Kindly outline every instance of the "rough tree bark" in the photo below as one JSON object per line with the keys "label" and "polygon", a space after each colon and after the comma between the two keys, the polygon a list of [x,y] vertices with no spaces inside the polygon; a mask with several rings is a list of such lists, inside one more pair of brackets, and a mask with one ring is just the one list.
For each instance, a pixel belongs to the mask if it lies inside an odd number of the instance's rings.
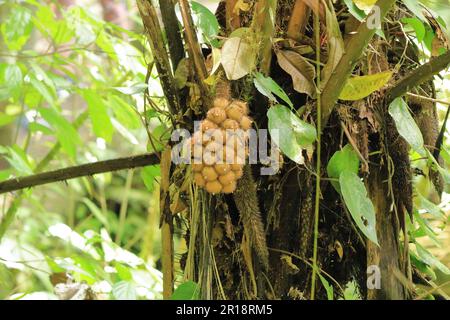
{"label": "rough tree bark", "polygon": [[[362,298],[377,299],[404,299],[410,297],[403,280],[412,278],[408,254],[399,241],[406,214],[411,213],[412,201],[411,176],[407,145],[399,135],[386,109],[393,95],[400,95],[413,88],[408,84],[401,89],[397,87],[388,93],[381,92],[355,104],[336,101],[346,79],[354,72],[367,74],[393,69],[402,53],[390,32],[394,25],[383,24],[389,46],[381,44],[374,31],[350,17],[343,3],[339,1],[334,5],[340,22],[346,27],[345,41],[350,46],[324,90],[324,123],[322,141],[322,172],[326,172],[326,164],[335,151],[347,143],[352,143],[363,158],[362,173],[376,211],[379,247],[363,239],[355,227],[339,195],[327,180],[321,182],[321,199],[318,241],[318,265],[339,296],[348,281],[356,281]],[[183,183],[187,168],[180,167],[171,171],[170,181],[178,195],[183,192],[189,200],[188,229],[185,236],[189,251],[183,254],[180,263],[187,278],[200,283],[202,298],[243,299],[247,298],[302,299],[310,298],[314,203],[315,157],[311,155],[301,167],[285,158],[281,171],[275,176],[259,176],[259,165],[252,166],[255,187],[260,207],[270,254],[268,271],[260,264],[247,237],[236,201],[249,201],[240,193],[234,196],[212,196]],[[237,0],[220,1],[216,14],[225,36],[240,27],[252,27],[262,34],[258,66],[260,71],[271,76],[286,91],[296,107],[305,106],[302,112],[303,119],[314,124],[316,117],[315,100],[295,91],[290,77],[277,63],[273,48],[282,48],[293,43],[313,46],[312,11],[317,10],[324,22],[324,7],[317,2],[306,0],[269,0],[249,1],[250,10],[236,10]],[[208,53],[200,57],[188,13],[187,1],[179,0],[183,17],[185,55],[189,68],[189,81],[199,86],[202,93],[205,89],[205,59]],[[269,102],[244,79],[231,83],[232,98],[248,97],[251,115],[259,128],[267,128],[266,112]],[[172,96],[176,96],[170,83],[171,73],[167,61],[161,61],[160,51],[168,51],[159,44],[151,43],[157,38],[148,27],[152,22],[142,8],[149,5],[148,1],[138,0],[141,12],[156,59],[163,64],[162,84]],[[188,106],[203,105],[178,114],[185,124],[205,116],[200,111],[209,105],[209,95],[187,97]],[[369,291],[366,286],[368,265],[377,265],[381,271],[381,289]],[[389,12],[389,21],[398,21],[406,10],[392,10],[393,0],[378,1],[383,16]],[[372,48],[378,48],[382,58],[376,57],[366,50],[369,42]],[[326,299],[326,293],[318,281],[316,297]],[[270,25],[271,21],[268,8],[276,8],[274,25]],[[167,26],[168,38],[175,36],[173,25]],[[418,103],[415,114],[419,115],[424,104]],[[270,37],[273,31],[273,37],[286,40],[273,43]],[[421,75],[422,81],[413,84],[418,85],[431,78]],[[437,135],[428,134],[431,146]],[[427,65],[428,74],[438,71]],[[449,64],[445,57],[440,57],[444,66]],[[421,128],[424,132],[434,129],[429,126]],[[328,40],[321,29],[324,45]],[[169,17],[164,17],[163,22],[171,21]],[[418,63],[417,56],[409,57]],[[406,72],[400,72],[396,81]],[[214,87],[208,92],[214,96]],[[175,105],[172,111],[177,112]]]}

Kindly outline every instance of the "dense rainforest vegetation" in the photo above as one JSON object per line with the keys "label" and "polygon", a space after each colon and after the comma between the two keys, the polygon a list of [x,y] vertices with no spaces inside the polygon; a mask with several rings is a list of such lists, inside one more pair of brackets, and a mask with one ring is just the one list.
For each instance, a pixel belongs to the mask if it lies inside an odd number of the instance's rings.
{"label": "dense rainforest vegetation", "polygon": [[448,0],[135,0],[0,0],[0,299],[122,300],[149,299],[272,299],[305,300],[450,299],[450,159],[447,121],[450,108],[450,4]]}

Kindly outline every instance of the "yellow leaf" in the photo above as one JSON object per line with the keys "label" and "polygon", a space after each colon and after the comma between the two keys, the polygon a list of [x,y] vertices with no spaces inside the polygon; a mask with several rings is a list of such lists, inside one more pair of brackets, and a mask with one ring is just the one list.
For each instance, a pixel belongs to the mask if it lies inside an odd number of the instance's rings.
{"label": "yellow leaf", "polygon": [[338,99],[354,101],[362,99],[368,96],[374,92],[380,89],[389,81],[392,76],[392,71],[388,71],[384,72],[371,75],[353,77],[348,79]]}
{"label": "yellow leaf", "polygon": [[362,10],[367,11],[371,10],[373,6],[377,1],[378,0],[353,0],[353,1],[356,5],[356,6]]}

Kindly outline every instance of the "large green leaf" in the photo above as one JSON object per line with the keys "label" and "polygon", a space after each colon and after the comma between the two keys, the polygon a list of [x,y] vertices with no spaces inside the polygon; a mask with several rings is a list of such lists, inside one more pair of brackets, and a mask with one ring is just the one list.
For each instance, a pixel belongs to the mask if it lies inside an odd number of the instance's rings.
{"label": "large green leaf", "polygon": [[442,263],[427,250],[419,244],[416,241],[415,245],[420,259],[425,263],[440,270],[442,272],[446,274],[450,274],[450,269]]}
{"label": "large green leaf", "polygon": [[41,115],[54,129],[59,142],[60,142],[63,150],[73,158],[76,156],[76,150],[78,145],[81,144],[81,140],[75,128],[61,115],[53,109],[47,108],[39,108],[38,110]]}
{"label": "large green leaf", "polygon": [[[340,174],[344,171],[349,171],[357,174],[359,170],[359,160],[358,156],[351,145],[347,144],[343,149],[336,152],[329,161],[327,167],[327,173],[329,177],[335,179],[339,179]],[[340,191],[339,182],[335,181],[331,181],[332,184],[339,193]]]}
{"label": "large green leaf", "polygon": [[339,180],[342,196],[349,211],[353,219],[358,227],[369,240],[378,245],[376,230],[376,218],[374,206],[369,198],[368,198],[366,189],[364,184],[356,173],[349,171],[343,171],[340,175]]}
{"label": "large green leaf", "polygon": [[88,109],[90,118],[92,122],[94,132],[97,136],[102,138],[109,142],[112,138],[114,132],[114,128],[109,117],[106,106],[104,102],[100,96],[93,90],[88,89],[83,91],[83,96],[86,101],[88,105]]}
{"label": "large green leaf", "polygon": [[198,300],[199,298],[199,288],[198,284],[192,281],[188,281],[179,285],[173,293],[171,299],[174,300]]}
{"label": "large green leaf", "polygon": [[20,50],[29,38],[33,27],[31,19],[32,17],[30,10],[24,6],[18,5],[14,5],[11,10],[6,17],[5,21],[1,25],[1,30],[3,37],[3,39],[8,48],[13,51],[17,51]]}
{"label": "large green leaf", "polygon": [[269,121],[268,125],[270,134],[273,142],[280,148],[282,152],[292,160],[298,163],[303,163],[302,148],[309,146],[316,140],[316,128],[310,124],[300,119],[286,107],[281,105],[277,105],[270,108],[269,109],[267,114]]}
{"label": "large green leaf", "polygon": [[349,78],[340,94],[339,99],[343,100],[347,100],[354,101],[362,99],[368,96],[374,92],[382,88],[390,79],[392,75],[392,71],[387,71],[385,72],[363,76],[357,76]]}
{"label": "large green leaf", "polygon": [[277,102],[277,100],[274,95],[278,96],[281,99],[285,102],[292,108],[293,104],[283,89],[270,77],[265,77],[262,73],[256,72],[254,79],[254,84],[256,88],[259,92],[267,97],[272,101]]}
{"label": "large green leaf", "polygon": [[219,34],[220,27],[216,17],[208,8],[197,2],[193,1],[191,2],[192,16],[196,27],[200,30],[204,40],[209,43],[215,47],[217,47],[219,42],[215,37]]}
{"label": "large green leaf", "polygon": [[425,151],[423,146],[424,142],[423,137],[420,130],[409,111],[408,106],[405,101],[401,98],[397,98],[390,104],[389,109],[389,113],[393,119],[396,125],[398,131],[401,136],[409,143],[411,147],[421,155],[425,155]]}

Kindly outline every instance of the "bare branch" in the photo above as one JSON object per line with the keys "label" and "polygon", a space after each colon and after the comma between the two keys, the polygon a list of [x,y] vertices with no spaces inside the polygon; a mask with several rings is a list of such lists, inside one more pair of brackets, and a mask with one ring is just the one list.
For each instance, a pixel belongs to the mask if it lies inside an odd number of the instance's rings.
{"label": "bare branch", "polygon": [[96,174],[110,172],[120,170],[146,166],[151,165],[158,164],[160,160],[157,154],[145,154],[134,156],[114,159],[75,166],[48,172],[41,173],[29,176],[12,179],[0,182],[0,194],[15,191],[49,183],[68,180],[85,176],[90,176]]}
{"label": "bare branch", "polygon": [[418,86],[431,79],[432,77],[448,67],[450,64],[450,50],[446,52],[446,53],[432,59],[428,62],[420,66],[398,81],[393,86],[387,93],[388,101],[392,101],[392,100],[405,94],[413,88]]}

